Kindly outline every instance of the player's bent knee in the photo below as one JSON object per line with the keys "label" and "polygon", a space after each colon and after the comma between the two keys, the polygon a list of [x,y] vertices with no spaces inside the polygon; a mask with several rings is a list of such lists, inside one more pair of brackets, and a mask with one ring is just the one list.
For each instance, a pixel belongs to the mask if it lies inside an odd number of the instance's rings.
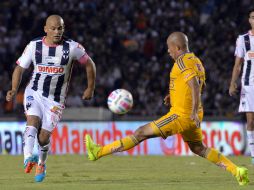
{"label": "player's bent knee", "polygon": [[38,136],[38,142],[40,146],[44,146],[48,144],[49,144],[50,140],[51,133],[47,131],[42,129],[39,135]]}
{"label": "player's bent knee", "polygon": [[39,117],[37,116],[31,116],[33,115],[29,116],[31,115],[27,116],[27,125],[29,126],[33,126],[37,128],[38,129],[40,125],[41,122]]}
{"label": "player's bent knee", "polygon": [[45,146],[49,144],[50,140],[45,138],[39,138],[38,140],[38,144],[41,146]]}

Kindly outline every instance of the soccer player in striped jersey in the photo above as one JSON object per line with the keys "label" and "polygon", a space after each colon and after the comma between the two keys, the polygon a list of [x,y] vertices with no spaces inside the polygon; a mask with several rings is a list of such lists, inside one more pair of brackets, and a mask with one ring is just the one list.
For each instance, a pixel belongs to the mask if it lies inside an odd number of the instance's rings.
{"label": "soccer player in striped jersey", "polygon": [[[7,101],[11,101],[16,95],[24,70],[28,68],[32,63],[34,67],[33,74],[29,83],[26,88],[24,96],[24,105],[27,121],[26,127],[24,133],[24,163],[25,173],[30,173],[33,167],[36,166],[35,182],[40,182],[44,180],[46,173],[46,161],[50,145],[50,137],[53,130],[56,126],[60,119],[63,111],[72,69],[73,64],[78,62],[84,65],[87,75],[87,87],[83,93],[83,99],[91,99],[94,93],[96,73],[96,68],[94,63],[88,55],[82,45],[70,39],[66,39],[63,37],[64,29],[64,20],[58,15],[52,15],[47,18],[44,29],[46,36],[37,38],[29,42],[22,55],[17,61],[17,65],[12,76],[12,88],[7,92],[6,99]],[[35,139],[38,136],[39,150],[39,156],[32,155]]]}
{"label": "soccer player in striped jersey", "polygon": [[252,159],[252,164],[254,164],[254,64],[254,9],[250,10],[248,15],[249,17],[249,22],[251,26],[251,30],[250,30],[245,34],[239,35],[236,42],[235,57],[235,62],[233,70],[232,75],[231,81],[229,89],[229,95],[232,96],[236,94],[237,90],[237,81],[240,75],[243,64],[243,70],[241,80],[241,88],[240,99],[239,112],[245,112],[247,120],[247,138]]}
{"label": "soccer player in striped jersey", "polygon": [[240,185],[245,185],[249,183],[247,168],[238,167],[223,155],[213,148],[209,148],[203,145],[202,140],[202,131],[200,127],[200,123],[203,118],[203,107],[201,101],[201,95],[202,89],[205,83],[205,70],[200,60],[196,57],[194,53],[189,52],[187,36],[180,32],[173,32],[167,39],[168,52],[175,61],[170,74],[169,94],[164,99],[166,105],[171,105],[170,111],[159,119],[142,126],[135,131],[134,134],[113,142],[113,143],[103,146],[98,145],[94,143],[89,135],[86,135],[86,146],[88,153],[88,159],[94,161],[102,157],[113,153],[127,150],[132,148],[148,138],[161,137],[165,139],[169,136],[177,134],[181,134],[184,140],[188,145],[192,152],[206,159],[220,167],[228,171],[234,175]]}

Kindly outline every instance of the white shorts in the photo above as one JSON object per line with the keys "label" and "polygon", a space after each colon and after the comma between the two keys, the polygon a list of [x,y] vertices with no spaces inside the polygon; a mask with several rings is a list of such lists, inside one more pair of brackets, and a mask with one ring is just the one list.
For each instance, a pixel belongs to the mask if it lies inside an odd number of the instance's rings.
{"label": "white shorts", "polygon": [[52,132],[55,127],[56,127],[58,123],[61,118],[63,109],[64,109],[64,105],[54,101],[42,96],[41,93],[28,88],[26,88],[24,95],[24,104],[25,114],[28,115],[33,115],[37,116],[41,119],[42,123],[41,129],[42,128],[50,132]]}
{"label": "white shorts", "polygon": [[239,113],[240,112],[254,112],[254,86],[242,86],[240,97]]}

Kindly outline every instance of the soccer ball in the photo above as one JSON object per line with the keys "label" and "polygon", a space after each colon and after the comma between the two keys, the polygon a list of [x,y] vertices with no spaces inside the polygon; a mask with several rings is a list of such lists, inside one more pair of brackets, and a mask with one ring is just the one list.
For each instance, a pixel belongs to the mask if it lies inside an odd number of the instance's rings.
{"label": "soccer ball", "polygon": [[107,103],[109,108],[113,113],[118,114],[124,114],[126,113],[132,108],[133,104],[133,99],[132,94],[128,91],[124,89],[118,89],[113,91],[112,91],[108,97]]}

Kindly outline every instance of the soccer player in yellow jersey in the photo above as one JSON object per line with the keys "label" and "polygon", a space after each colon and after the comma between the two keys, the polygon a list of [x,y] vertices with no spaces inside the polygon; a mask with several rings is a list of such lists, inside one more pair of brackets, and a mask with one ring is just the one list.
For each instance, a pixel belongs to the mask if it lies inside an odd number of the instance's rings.
{"label": "soccer player in yellow jersey", "polygon": [[131,135],[104,146],[101,146],[94,143],[89,135],[86,135],[86,139],[85,141],[89,160],[94,161],[104,156],[117,152],[128,150],[139,144],[141,142],[147,139],[157,137],[161,137],[165,139],[169,136],[177,134],[181,134],[184,140],[188,145],[192,152],[214,163],[218,166],[232,173],[236,178],[240,186],[241,185],[247,185],[249,181],[248,176],[248,170],[242,167],[238,167],[223,155],[216,150],[212,148],[205,147],[202,142],[202,132],[200,127],[200,123],[203,118],[203,110],[201,102],[201,92],[205,82],[205,70],[200,60],[196,57],[194,53],[189,52],[187,36],[181,32],[175,32],[170,34],[167,40],[168,52],[171,57],[175,60],[175,62],[171,71],[170,76],[169,94],[164,98],[164,103],[171,106],[170,110],[168,113],[157,120],[140,127]]}

